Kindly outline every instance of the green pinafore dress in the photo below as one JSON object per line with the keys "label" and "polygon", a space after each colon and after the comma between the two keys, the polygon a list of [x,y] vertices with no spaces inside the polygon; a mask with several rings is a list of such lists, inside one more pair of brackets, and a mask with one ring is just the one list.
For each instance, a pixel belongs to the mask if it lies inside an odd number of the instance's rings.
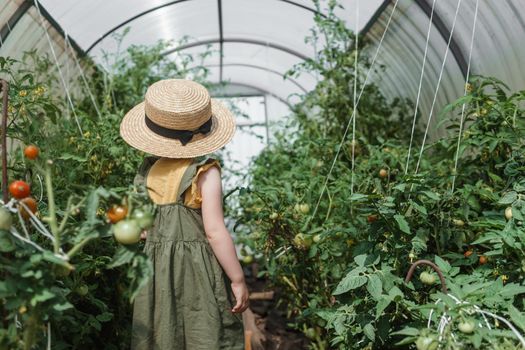
{"label": "green pinafore dress", "polygon": [[[193,160],[185,169],[179,184],[175,202],[159,205],[154,224],[148,233],[144,250],[153,263],[154,275],[140,291],[134,303],[131,350],[213,350],[218,349],[239,350],[244,349],[244,334],[242,316],[231,312],[234,302],[229,279],[219,264],[206,238],[200,209],[188,207],[184,201],[184,194],[191,186],[200,166],[208,163],[210,159]],[[135,180],[135,184],[146,184],[148,172],[157,159],[153,158],[146,158]]]}

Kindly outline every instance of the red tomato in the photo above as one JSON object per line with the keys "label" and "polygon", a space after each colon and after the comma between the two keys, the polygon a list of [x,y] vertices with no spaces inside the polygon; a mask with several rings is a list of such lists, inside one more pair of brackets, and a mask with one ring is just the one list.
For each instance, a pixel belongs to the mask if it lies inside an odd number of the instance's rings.
{"label": "red tomato", "polygon": [[37,158],[39,154],[39,149],[37,146],[33,145],[29,145],[25,147],[24,152],[25,157],[31,160],[33,160]]}
{"label": "red tomato", "polygon": [[21,180],[16,180],[18,181],[13,181],[9,186],[9,191],[12,196],[17,199],[22,199],[29,196],[30,194],[30,185],[25,182]]}
{"label": "red tomato", "polygon": [[[30,197],[27,197],[19,201],[29,208],[28,209],[34,214],[37,210],[37,202],[34,198]],[[30,219],[30,215],[28,211],[21,205],[19,205],[19,210],[22,217],[26,220]]]}
{"label": "red tomato", "polygon": [[114,224],[118,222],[125,218],[128,212],[128,210],[126,206],[113,205],[107,212],[106,215],[109,221],[113,224]]}

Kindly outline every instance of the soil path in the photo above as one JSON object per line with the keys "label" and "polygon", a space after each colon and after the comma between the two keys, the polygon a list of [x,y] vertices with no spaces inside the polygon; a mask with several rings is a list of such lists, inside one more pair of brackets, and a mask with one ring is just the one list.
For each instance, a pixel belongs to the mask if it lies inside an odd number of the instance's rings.
{"label": "soil path", "polygon": [[279,290],[270,289],[266,280],[256,278],[257,270],[256,263],[249,268],[245,268],[245,273],[248,287],[252,296],[257,293],[274,291],[274,297],[270,300],[250,300],[250,309],[253,313],[253,318],[249,313],[245,315],[245,330],[253,329],[252,333],[251,350],[293,350],[308,349],[308,341],[303,334],[287,326],[287,324],[293,323],[293,320],[287,319],[284,304],[278,307],[277,303],[279,299]]}

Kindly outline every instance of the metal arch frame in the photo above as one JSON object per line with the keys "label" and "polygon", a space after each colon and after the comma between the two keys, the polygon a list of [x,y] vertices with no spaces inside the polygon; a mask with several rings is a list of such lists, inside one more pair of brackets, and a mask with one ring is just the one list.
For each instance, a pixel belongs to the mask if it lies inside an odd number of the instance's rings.
{"label": "metal arch frame", "polygon": [[12,29],[29,9],[31,6],[31,1],[27,0],[20,5],[12,15],[6,22],[0,31],[0,36],[2,40],[0,46],[1,47],[9,35]]}
{"label": "metal arch frame", "polygon": [[[468,67],[466,58],[460,46],[453,36],[450,43],[450,49],[464,77],[466,79]],[[360,33],[360,36],[366,36],[371,29],[377,22],[378,20],[393,1],[394,0],[385,0],[371,18]],[[448,42],[451,33],[450,31],[441,17],[436,11],[434,11],[433,20],[433,24],[445,41]],[[425,0],[413,0],[429,19],[432,12],[432,6]]]}
{"label": "metal arch frame", "polygon": [[[112,28],[101,36],[95,41],[91,44],[85,52],[87,54],[98,44],[107,37],[117,30],[129,23],[150,13],[169,6],[175,5],[179,3],[185,2],[191,0],[176,0],[152,8],[142,12],[128,19]],[[277,0],[306,10],[307,10],[323,17],[325,17],[323,14],[315,10],[304,5],[299,4],[294,2],[290,0]],[[219,9],[222,13],[222,7],[221,0],[218,0]],[[222,31],[222,14],[219,14],[220,18],[220,28]]]}
{"label": "metal arch frame", "polygon": [[[16,25],[19,21],[28,11],[32,7],[34,7],[34,1],[37,1],[42,15],[61,36],[66,39],[66,33],[62,27],[56,21],[45,8],[38,0],[24,0],[24,1],[10,18],[6,22],[6,23],[0,32],[0,35],[2,35],[2,43],[4,43],[7,38]],[[78,54],[80,56],[84,56],[86,53],[77,43],[73,38],[67,36],[67,38],[72,46]],[[8,30],[10,26],[11,30]]]}
{"label": "metal arch frame", "polygon": [[218,2],[218,13],[219,35],[219,46],[220,44],[219,53],[220,67],[219,76],[219,80],[221,84],[223,80],[223,62],[224,44],[223,25],[222,4],[222,0],[217,0]]}
{"label": "metal arch frame", "polygon": [[[256,69],[265,71],[282,77],[284,75],[283,74],[275,70],[274,70],[256,65],[251,64],[237,63],[229,63],[225,64],[222,64],[223,67],[244,67]],[[302,92],[307,93],[307,90],[300,84],[295,80],[291,78],[287,78],[288,82],[289,81],[299,88]],[[220,65],[214,64],[210,65],[204,65],[204,67],[215,68],[220,67]],[[219,81],[222,83],[222,80]]]}
{"label": "metal arch frame", "polygon": [[[303,60],[309,59],[309,57],[303,54],[291,49],[281,45],[269,42],[258,40],[243,38],[223,38],[222,43],[244,43],[257,45],[269,47],[282,51],[295,56]],[[179,46],[169,50],[163,53],[163,55],[168,55],[172,53],[194,47],[211,44],[220,43],[220,38],[218,39],[214,39],[198,41],[191,43]]]}
{"label": "metal arch frame", "polygon": [[[284,104],[291,109],[292,109],[292,107],[290,103],[284,99],[267,90],[254,85],[236,82],[230,82],[231,85],[236,85],[241,87],[245,87],[256,90],[264,94],[271,96],[275,98]],[[221,85],[218,83],[216,83],[212,85]],[[223,95],[223,96],[227,97],[231,97],[232,96],[227,96]],[[220,96],[222,96],[221,95],[217,95]]]}

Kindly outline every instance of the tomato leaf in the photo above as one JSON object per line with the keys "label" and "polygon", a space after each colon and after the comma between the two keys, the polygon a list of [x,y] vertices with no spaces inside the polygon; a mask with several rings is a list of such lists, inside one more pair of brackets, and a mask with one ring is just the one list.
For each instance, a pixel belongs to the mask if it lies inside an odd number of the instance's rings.
{"label": "tomato leaf", "polygon": [[514,202],[517,198],[517,192],[513,191],[509,191],[511,192],[507,192],[498,202],[498,204],[510,204]]}
{"label": "tomato leaf", "polygon": [[351,270],[340,282],[332,294],[337,295],[343,294],[349,291],[360,287],[366,283],[368,279],[364,276],[358,275]]}
{"label": "tomato leaf", "polygon": [[375,329],[374,327],[370,322],[363,327],[363,331],[367,338],[374,342],[375,339]]}
{"label": "tomato leaf", "polygon": [[408,223],[403,215],[398,214],[394,216],[394,218],[397,222],[400,230],[406,233],[410,233],[410,228]]}
{"label": "tomato leaf", "polygon": [[369,276],[367,285],[367,289],[371,296],[376,300],[377,300],[381,297],[382,291],[382,284],[381,280],[378,275],[374,274],[373,274]]}

